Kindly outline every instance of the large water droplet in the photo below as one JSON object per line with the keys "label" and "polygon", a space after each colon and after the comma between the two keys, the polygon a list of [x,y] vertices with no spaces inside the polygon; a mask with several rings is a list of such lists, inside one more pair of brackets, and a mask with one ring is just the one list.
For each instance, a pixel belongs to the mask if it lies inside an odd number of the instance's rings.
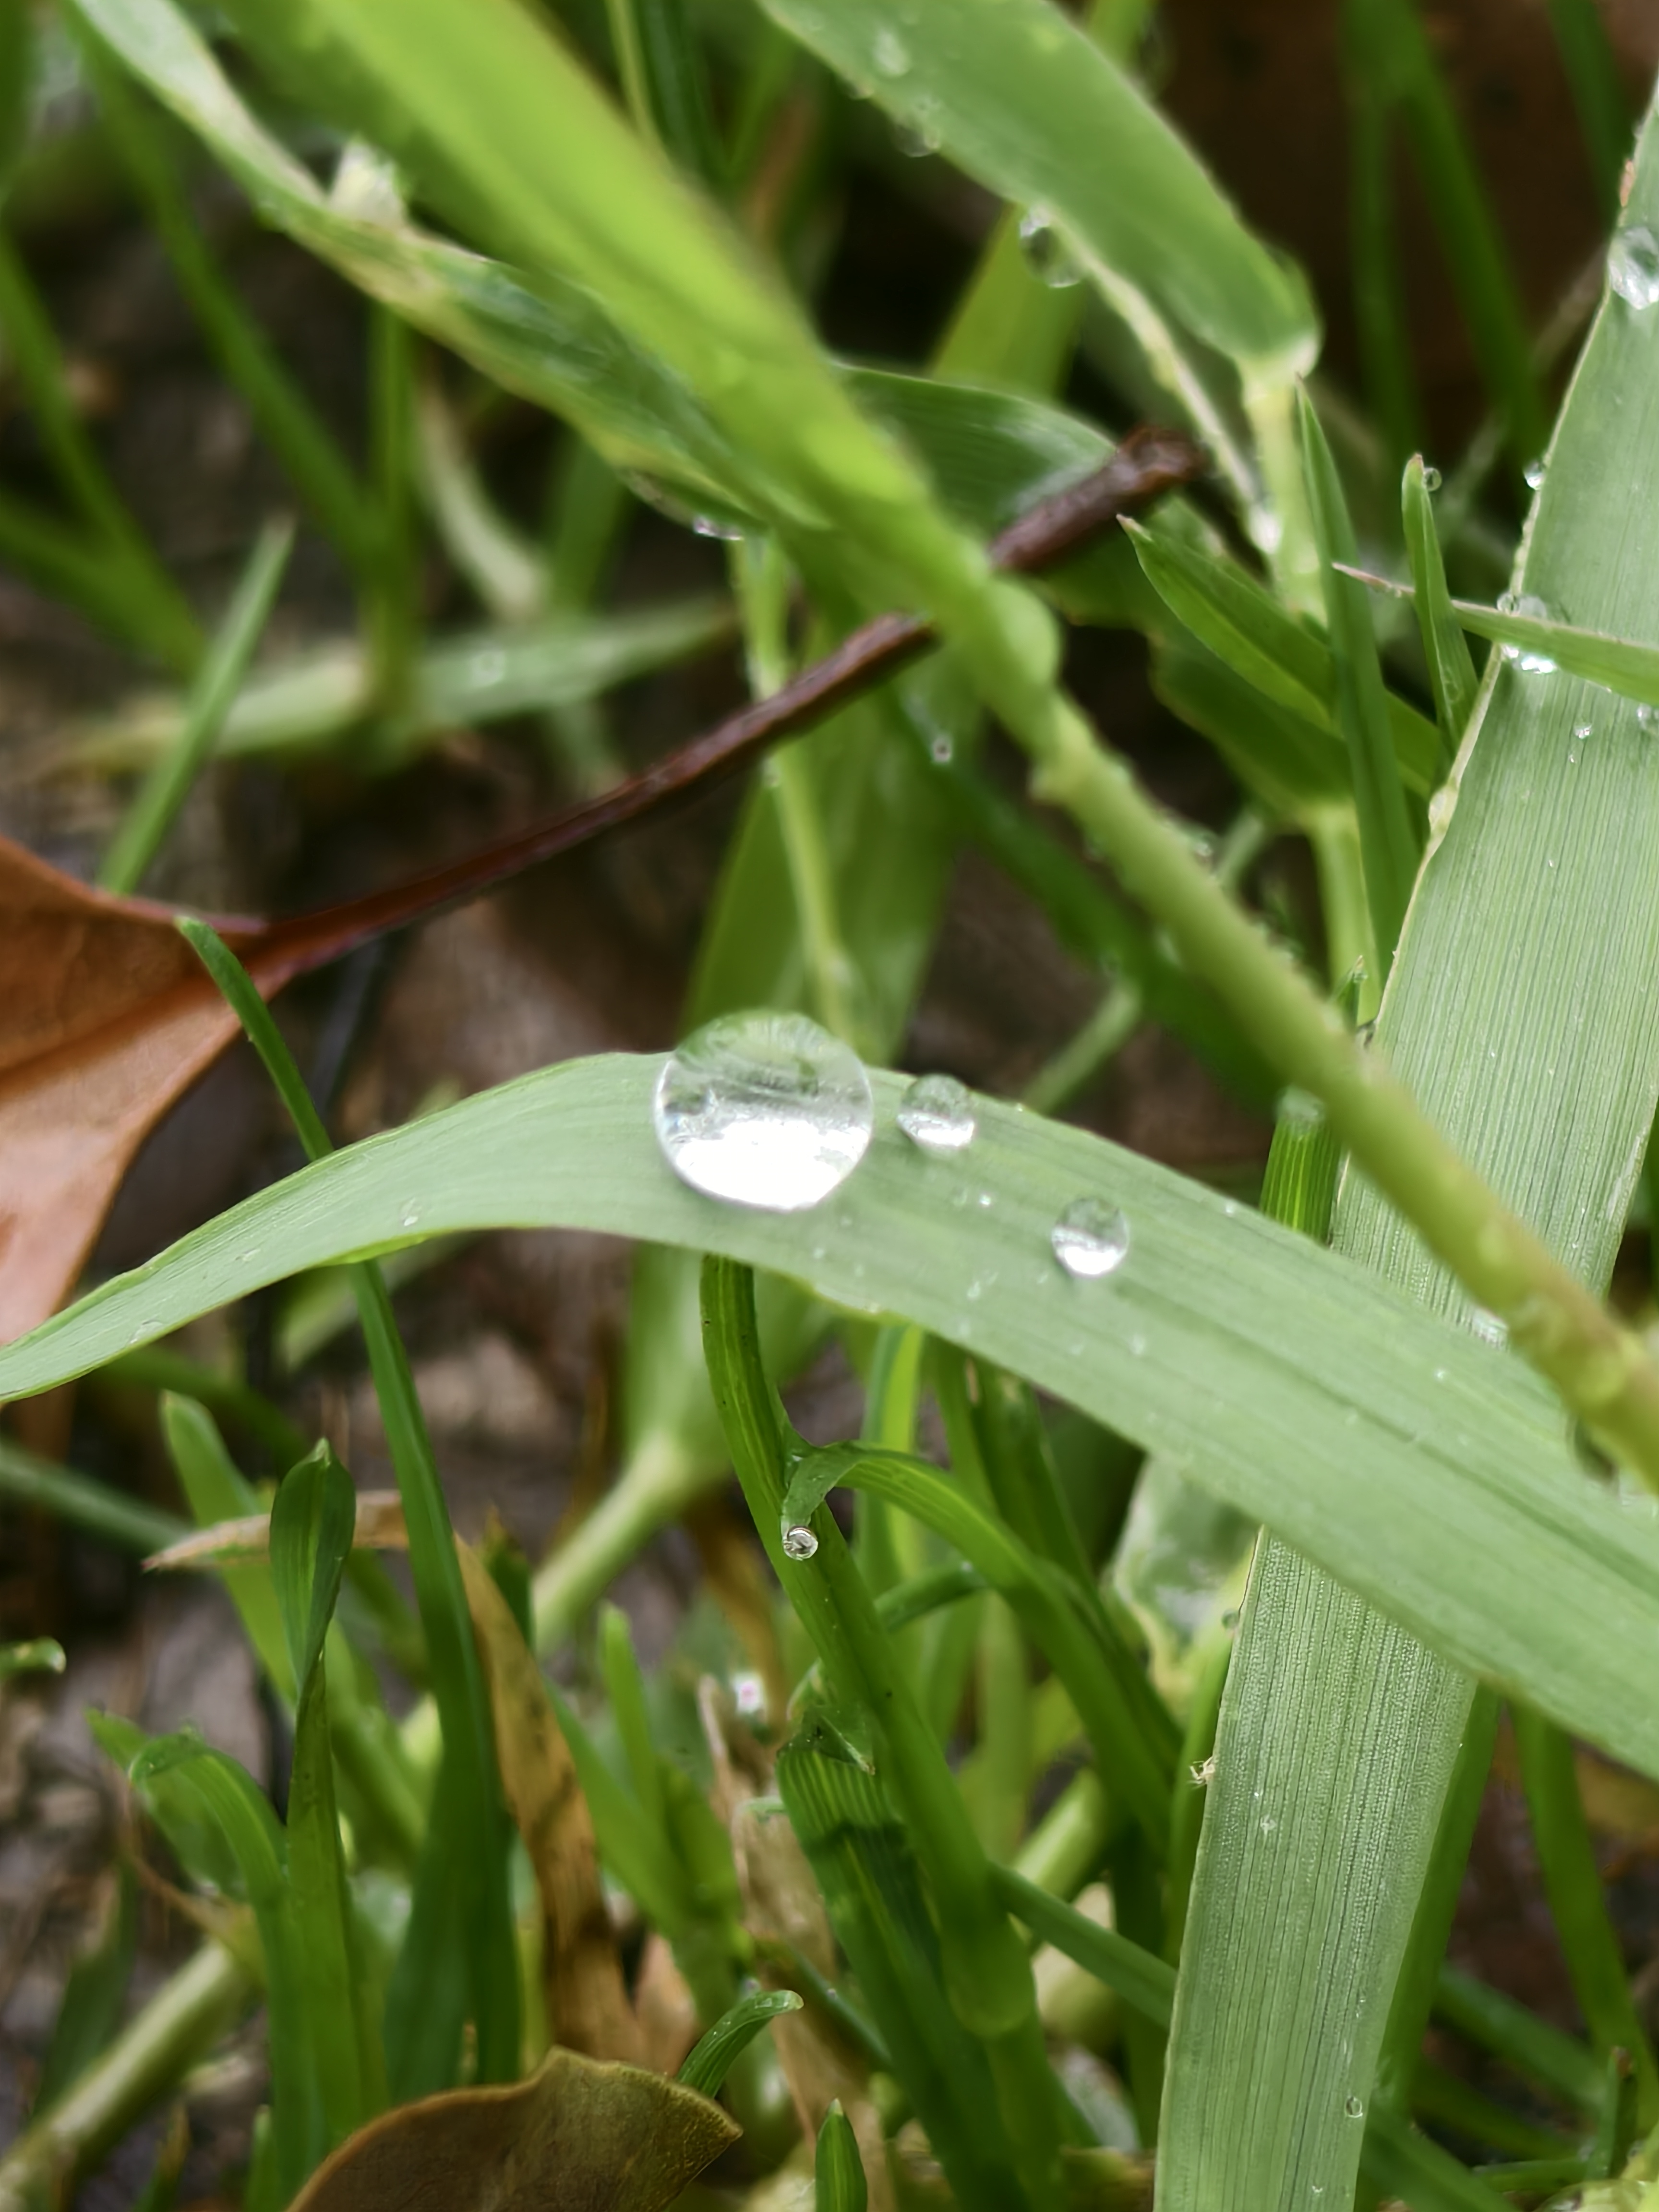
{"label": "large water droplet", "polygon": [[1054,289],[1072,289],[1081,281],[1083,270],[1060,234],[1052,217],[1042,209],[1032,208],[1022,216],[1019,227],[1020,245],[1028,264],[1043,283]]}
{"label": "large water droplet", "polygon": [[853,1051],[804,1016],[758,1012],[717,1018],[685,1040],[665,1065],[653,1096],[653,1121],[659,1143],[673,1170],[691,1187],[712,1196],[768,1211],[794,1212],[815,1206],[838,1187],[863,1158],[873,1130],[873,1105],[867,1075]]}
{"label": "large water droplet", "polygon": [[1443,479],[1441,470],[1432,465],[1425,465],[1423,471],[1422,480],[1425,489],[1431,493],[1438,491],[1442,488]]}
{"label": "large water droplet", "polygon": [[1633,226],[1617,234],[1610,246],[1607,264],[1608,279],[1613,290],[1638,313],[1644,313],[1659,304],[1659,241],[1645,226]]}
{"label": "large water droplet", "polygon": [[915,1144],[928,1151],[957,1152],[969,1145],[975,1133],[976,1121],[967,1087],[949,1075],[932,1074],[919,1078],[908,1087],[896,1116],[900,1128]]}
{"label": "large water droplet", "polygon": [[[1505,643],[1500,647],[1504,656],[1522,673],[1536,674],[1556,672],[1557,663],[1534,647]],[[1499,611],[1541,621],[1553,620],[1553,611],[1547,602],[1534,595],[1504,592],[1497,602]]]}
{"label": "large water droplet", "polygon": [[1547,470],[1547,464],[1545,458],[1540,457],[1531,460],[1525,465],[1522,471],[1524,480],[1529,488],[1535,490],[1540,488],[1545,480]]}
{"label": "large water droplet", "polygon": [[1129,1224],[1121,1211],[1097,1198],[1083,1197],[1070,1202],[1061,1212],[1051,1232],[1051,1244],[1059,1263],[1073,1277],[1087,1279],[1098,1279],[1114,1272],[1127,1256],[1130,1243]]}
{"label": "large water droplet", "polygon": [[818,1547],[818,1540],[810,1527],[804,1523],[785,1523],[781,1534],[781,1547],[787,1557],[796,1561],[805,1561],[814,1557]]}

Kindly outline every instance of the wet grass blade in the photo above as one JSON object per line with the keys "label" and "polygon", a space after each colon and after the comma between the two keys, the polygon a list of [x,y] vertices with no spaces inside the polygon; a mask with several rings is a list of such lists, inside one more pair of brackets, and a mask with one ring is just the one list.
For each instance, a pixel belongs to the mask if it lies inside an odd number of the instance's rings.
{"label": "wet grass blade", "polygon": [[[519,2067],[517,1966],[506,1870],[507,1825],[494,1759],[490,1716],[446,1504],[424,1420],[384,1281],[371,1261],[356,1268],[363,1333],[408,1527],[410,1564],[446,1751],[438,1793],[455,1800],[442,1826],[447,1851],[460,1844],[459,1922],[450,1931],[465,1945],[474,2000],[481,2078],[511,2080]],[[329,1156],[332,1146],[270,1015],[235,957],[206,925],[185,921],[179,924],[258,1049],[312,1160]],[[416,1916],[404,1954],[410,1974],[423,1972],[429,1962],[412,1944],[416,1928],[427,1925]],[[429,1878],[449,1889],[453,1862],[428,1859]]]}
{"label": "wet grass blade", "polygon": [[1322,427],[1304,392],[1299,416],[1310,505],[1321,560],[1337,713],[1348,751],[1379,981],[1385,981],[1399,941],[1417,870],[1421,840],[1409,817],[1389,724],[1386,689],[1369,605],[1363,587],[1333,564],[1355,562],[1357,550],[1346,500]]}
{"label": "wet grass blade", "polygon": [[716,2096],[735,2062],[752,2041],[776,2018],[802,2008],[802,1998],[793,1990],[761,1991],[745,1996],[732,2008],[701,2038],[678,2069],[675,2080],[709,2097]]}
{"label": "wet grass blade", "polygon": [[1449,598],[1425,470],[1419,453],[1407,462],[1402,480],[1402,517],[1405,544],[1415,592],[1414,609],[1429,672],[1447,761],[1455,753],[1474,709],[1479,684],[1469,650]]}
{"label": "wet grass blade", "polygon": [[97,879],[100,888],[120,894],[136,893],[219,737],[276,599],[293,543],[293,525],[281,522],[265,526],[258,539],[191,689],[173,745],[150,771],[134,796],[100,862]]}

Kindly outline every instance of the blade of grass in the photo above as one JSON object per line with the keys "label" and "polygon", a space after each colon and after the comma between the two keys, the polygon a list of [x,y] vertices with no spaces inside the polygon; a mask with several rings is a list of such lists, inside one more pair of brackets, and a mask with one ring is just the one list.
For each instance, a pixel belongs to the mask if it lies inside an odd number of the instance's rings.
{"label": "blade of grass", "polygon": [[189,1532],[190,1523],[100,1481],[31,1453],[8,1437],[0,1436],[0,1497],[15,1504],[47,1510],[90,1535],[118,1549],[142,1556],[161,1550]]}
{"label": "blade of grass", "polygon": [[1432,2013],[1480,2047],[1499,2057],[1588,2115],[1595,2112],[1604,2101],[1606,2084],[1603,2066],[1585,2044],[1554,2027],[1512,1997],[1443,1960],[1437,1970]]}
{"label": "blade of grass", "polygon": [[[174,1469],[198,1527],[204,1528],[261,1511],[260,1500],[235,1467],[209,1413],[194,1401],[168,1395],[161,1406],[162,1432]],[[285,1705],[293,1706],[297,1686],[286,1644],[282,1618],[269,1565],[259,1561],[223,1565],[217,1575],[233,1601],[256,1656]]]}
{"label": "blade of grass", "polygon": [[811,1636],[836,1692],[864,1712],[880,1744],[880,1777],[901,1808],[937,1904],[945,1987],[951,2009],[986,2051],[1021,2200],[1034,2209],[1058,2203],[1060,2195],[1055,2082],[1046,2059],[1029,1964],[994,1901],[988,1869],[940,1751],[891,1652],[843,1541],[827,1512],[819,1512],[816,1555],[803,1564],[784,1549],[785,1443],[772,1390],[761,1364],[750,1273],[729,1261],[710,1258],[702,1271],[705,1346],[715,1400],[751,1513],[783,1588]]}
{"label": "blade of grass", "polygon": [[1547,0],[1547,11],[1577,113],[1603,223],[1611,226],[1617,222],[1622,171],[1632,150],[1633,131],[1618,66],[1604,22],[1592,0]]}
{"label": "blade of grass", "polygon": [[[1528,673],[1547,674],[1559,671],[1650,707],[1659,707],[1659,647],[1643,641],[1582,628],[1534,611],[1542,601],[1511,610],[1454,599],[1448,602],[1452,617],[1462,629],[1491,639],[1507,649],[1505,658],[1526,659]],[[1414,596],[1408,587],[1351,569],[1356,580],[1402,597]]]}
{"label": "blade of grass", "polygon": [[1517,1701],[1510,1708],[1525,1794],[1549,1905],[1574,1990],[1593,2043],[1603,2056],[1617,2048],[1627,2051],[1636,2075],[1636,2123],[1644,2133],[1659,2122],[1659,2075],[1652,2045],[1634,2002],[1617,1936],[1612,1926],[1591,1837],[1579,1792],[1571,1741],[1564,1732]]}
{"label": "blade of grass", "polygon": [[1401,933],[1419,858],[1420,842],[1408,815],[1389,725],[1381,661],[1364,590],[1334,564],[1354,562],[1357,549],[1343,492],[1325,434],[1304,392],[1300,398],[1299,418],[1309,501],[1321,562],[1338,717],[1348,750],[1379,981],[1385,982]]}
{"label": "blade of grass", "polygon": [[[490,1716],[445,1501],[422,1410],[384,1282],[371,1261],[356,1269],[363,1332],[408,1526],[410,1564],[446,1749],[439,1794],[453,1797],[446,1841],[461,1848],[459,1932],[467,1947],[482,2080],[514,2079],[518,2070],[518,1985],[512,1915],[506,1876],[506,1818],[494,1761]],[[263,1001],[233,954],[207,926],[185,920],[179,924],[258,1049],[310,1158],[319,1161],[333,1149],[301,1077]],[[427,1963],[405,1945],[410,1973],[423,1971]],[[450,1879],[441,1865],[434,1878]]]}
{"label": "blade of grass", "polygon": [[[1160,2182],[1170,2212],[1218,2212],[1297,2199],[1315,2182],[1346,2200],[1358,2149],[1346,2100],[1368,2100],[1384,2021],[1376,1993],[1395,1984],[1472,1698],[1472,1682],[1274,1542],[1263,1547],[1229,1684],[1193,1906],[1210,1915],[1205,1969],[1179,1996]],[[1457,786],[1457,811],[1419,881],[1403,951],[1378,1019],[1377,1044],[1445,1130],[1594,1287],[1606,1281],[1645,1143],[1659,1071],[1651,990],[1659,915],[1649,857],[1656,828],[1650,744],[1633,709],[1596,700],[1573,680],[1498,664],[1484,683]],[[1534,514],[1518,586],[1639,635],[1652,632],[1653,566],[1645,524],[1659,420],[1642,368],[1650,337],[1617,297],[1605,306],[1579,362]],[[1428,1304],[1470,1321],[1474,1306],[1375,1189],[1368,1173],[1348,1176],[1335,1212],[1337,1244]],[[1322,1910],[1294,1926],[1281,1909],[1286,1863],[1317,1864]],[[1630,221],[1653,221],[1659,173],[1650,131],[1633,179]],[[1589,775],[1572,758],[1572,731],[1589,709],[1598,714]],[[1249,1710],[1259,1723],[1230,1762],[1227,1711]],[[1574,1137],[1564,1146],[1557,1115],[1570,1098]],[[1609,944],[1601,917],[1620,915],[1618,943]],[[1385,1893],[1364,1869],[1388,1864]]]}
{"label": "blade of grass", "polygon": [[1479,684],[1468,647],[1452,610],[1426,476],[1420,453],[1407,462],[1402,480],[1402,517],[1405,544],[1415,592],[1414,605],[1443,743],[1443,763],[1455,754],[1474,710]]}
{"label": "blade of grass", "polygon": [[1158,1957],[1082,1913],[1009,1867],[996,1867],[992,1875],[998,1894],[1010,1912],[1028,1928],[1036,1939],[1052,1945],[1090,1972],[1157,2026],[1168,2027],[1176,1990],[1176,1970]]}
{"label": "blade of grass", "polygon": [[137,891],[219,737],[276,599],[293,543],[293,525],[285,521],[267,525],[255,544],[228,610],[203,662],[186,702],[176,740],[136,792],[100,861],[97,879],[100,888],[126,896]]}
{"label": "blade of grass", "polygon": [[1349,165],[1352,254],[1350,288],[1358,335],[1366,389],[1388,460],[1397,471],[1420,442],[1419,410],[1401,276],[1392,167],[1394,103],[1388,85],[1368,64],[1363,26],[1367,0],[1350,0],[1343,12],[1344,80],[1351,140]]}
{"label": "blade of grass", "polygon": [[741,1999],[702,2036],[677,2070],[676,2080],[708,2097],[716,2096],[737,2058],[774,2019],[802,2008],[802,1998],[793,1990],[758,1991]]}
{"label": "blade of grass", "polygon": [[831,2102],[819,2130],[815,2150],[814,2182],[814,2212],[867,2212],[868,2188],[856,2137],[838,2100]]}

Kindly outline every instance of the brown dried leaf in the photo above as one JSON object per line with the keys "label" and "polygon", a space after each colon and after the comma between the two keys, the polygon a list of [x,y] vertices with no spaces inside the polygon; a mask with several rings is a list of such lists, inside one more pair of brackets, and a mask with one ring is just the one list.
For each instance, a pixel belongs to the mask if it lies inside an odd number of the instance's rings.
{"label": "brown dried leaf", "polygon": [[[216,1522],[193,1531],[142,1562],[149,1571],[217,1568],[233,1563],[270,1559],[270,1522],[268,1512]],[[401,1498],[395,1491],[359,1492],[352,1544],[356,1550],[406,1550],[408,1539]]]}
{"label": "brown dried leaf", "polygon": [[659,2212],[741,2133],[719,2106],[673,2081],[630,2066],[598,2062],[556,2047],[536,2074],[517,2085],[448,2092],[393,2110],[351,2137],[318,2170],[291,2212]]}
{"label": "brown dried leaf", "polygon": [[473,1550],[457,1541],[469,1607],[490,1697],[498,1763],[507,1800],[534,1869],[544,1917],[544,1972],[549,2033],[556,2043],[597,2058],[636,2061],[643,2055],[641,2032],[629,2001],[599,1878],[594,1835],[588,1808],[538,1667],[501,1594]]}

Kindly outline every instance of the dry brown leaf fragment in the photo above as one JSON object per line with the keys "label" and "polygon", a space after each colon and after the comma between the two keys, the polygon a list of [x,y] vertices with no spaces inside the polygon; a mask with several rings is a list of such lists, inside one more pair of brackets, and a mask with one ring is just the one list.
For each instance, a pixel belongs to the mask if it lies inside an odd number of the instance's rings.
{"label": "dry brown leaf fragment", "polygon": [[536,2073],[519,2084],[448,2092],[391,2111],[351,2137],[320,2167],[295,2203],[291,2212],[660,2212],[742,2132],[717,2105],[674,2081],[628,2065],[600,2062],[556,2047]]}
{"label": "dry brown leaf fragment", "polygon": [[475,1551],[457,1541],[467,1600],[490,1699],[497,1759],[506,1799],[534,1869],[544,1913],[544,1981],[549,2031],[555,2043],[597,2058],[638,2061],[643,2053],[640,2028],[630,2006],[599,1880],[592,1818],[540,1672],[500,1590]]}

